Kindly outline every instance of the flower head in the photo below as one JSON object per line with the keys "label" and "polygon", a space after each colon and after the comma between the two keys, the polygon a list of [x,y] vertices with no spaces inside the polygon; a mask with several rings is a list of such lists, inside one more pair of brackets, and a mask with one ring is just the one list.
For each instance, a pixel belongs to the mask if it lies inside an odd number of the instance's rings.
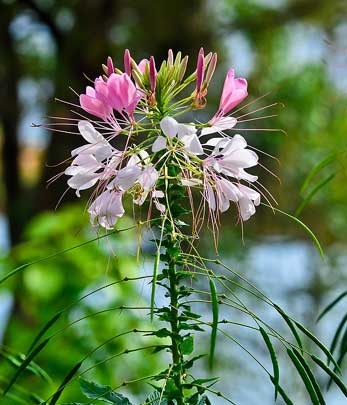
{"label": "flower head", "polygon": [[[258,165],[258,156],[248,145],[245,138],[238,134],[230,136],[225,131],[236,130],[238,118],[226,115],[247,96],[247,80],[235,77],[233,68],[228,71],[224,84],[218,111],[207,124],[196,122],[180,122],[177,118],[181,113],[204,107],[206,103],[207,90],[216,67],[217,55],[210,53],[206,56],[202,47],[199,52],[195,73],[185,78],[188,58],[180,53],[175,56],[170,49],[167,60],[157,69],[154,56],[141,60],[138,65],[131,57],[128,49],[124,54],[124,73],[114,66],[111,58],[107,58],[107,66],[103,66],[106,75],[95,78],[94,86],[88,86],[85,93],[80,95],[80,105],[83,110],[101,120],[79,120],[78,125],[79,133],[84,140],[84,144],[71,152],[71,163],[64,173],[69,176],[68,184],[79,197],[81,191],[95,187],[88,210],[92,224],[109,229],[113,228],[117,221],[125,212],[121,201],[128,196],[136,206],[148,204],[148,217],[152,207],[156,207],[156,215],[170,217],[174,209],[167,197],[168,188],[186,191],[193,211],[195,198],[201,196],[200,206],[206,206],[215,229],[220,214],[235,206],[240,220],[245,221],[251,217],[260,203],[261,195],[257,186],[258,177],[248,172]],[[191,82],[195,82],[195,88],[191,95],[178,99],[179,95]],[[199,208],[194,218],[205,210]],[[196,196],[190,189],[198,189]]]}

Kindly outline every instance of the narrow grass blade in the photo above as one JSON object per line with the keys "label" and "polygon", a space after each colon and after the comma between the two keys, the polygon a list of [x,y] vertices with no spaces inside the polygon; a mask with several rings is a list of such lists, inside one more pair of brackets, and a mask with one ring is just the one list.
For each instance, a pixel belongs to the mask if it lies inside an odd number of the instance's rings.
{"label": "narrow grass blade", "polygon": [[34,348],[39,341],[46,332],[46,331],[50,329],[50,328],[61,316],[63,312],[64,311],[60,311],[51,318],[42,328],[33,340],[27,352],[28,353],[30,353]]}
{"label": "narrow grass blade", "polygon": [[337,374],[332,370],[320,359],[316,356],[312,354],[310,356],[314,362],[322,368],[331,378],[340,389],[346,398],[347,398],[347,388],[346,386]]}
{"label": "narrow grass blade", "polygon": [[333,179],[335,177],[336,173],[332,173],[317,184],[303,200],[295,212],[295,216],[300,216],[302,212],[305,207],[312,199],[317,193],[317,192]]}
{"label": "narrow grass blade", "polygon": [[275,401],[276,401],[278,393],[279,387],[279,367],[277,358],[276,353],[269,337],[265,330],[261,327],[259,329],[261,334],[268,349],[271,359],[273,367],[273,378],[272,380],[275,387]]}
{"label": "narrow grass blade", "polygon": [[332,163],[335,162],[336,158],[336,153],[332,153],[317,163],[311,170],[307,176],[300,190],[301,195],[307,189],[312,180],[320,171],[322,169]]}
{"label": "narrow grass blade", "polygon": [[301,324],[297,321],[294,321],[297,327],[308,337],[322,350],[334,365],[339,372],[341,372],[338,364],[329,350],[322,342],[307,329]]}
{"label": "narrow grass blade", "polygon": [[[330,352],[333,353],[334,353],[336,346],[337,346],[340,335],[347,320],[347,314],[346,314],[341,321],[338,326],[335,332],[330,348]],[[329,365],[329,360],[328,363]]]}
{"label": "narrow grass blade", "polygon": [[305,370],[312,384],[314,389],[316,392],[320,402],[322,405],[326,405],[326,403],[322,394],[321,390],[317,381],[313,373],[305,359],[297,349],[293,348],[293,351]]}
{"label": "narrow grass blade", "polygon": [[60,385],[57,390],[52,397],[49,403],[49,405],[55,405],[60,397],[66,385],[74,376],[77,372],[81,366],[83,362],[81,361],[74,366],[66,376],[63,381]]}
{"label": "narrow grass blade", "polygon": [[[294,404],[287,395],[283,388],[279,385],[278,386],[278,391],[279,393],[286,405],[294,405]],[[275,384],[273,376],[270,375],[270,378],[273,384]]]}
{"label": "narrow grass blade", "polygon": [[3,397],[7,393],[23,371],[25,370],[36,355],[41,352],[48,343],[50,339],[46,339],[33,350],[25,359],[17,370],[13,377],[11,379],[6,387],[3,392]]}
{"label": "narrow grass blade", "polygon": [[301,226],[314,242],[318,250],[323,261],[325,261],[325,258],[323,250],[320,243],[318,239],[310,228],[300,220],[294,216],[290,214],[276,208],[264,203],[261,204],[272,209],[273,211],[278,212],[288,217]]}
{"label": "narrow grass blade", "polygon": [[211,278],[209,282],[212,302],[212,326],[211,337],[210,348],[209,365],[211,369],[213,368],[213,364],[215,351],[217,332],[218,325],[219,311],[218,297],[216,288],[215,284]]}
{"label": "narrow grass blade", "polygon": [[347,291],[345,291],[342,293],[335,299],[323,310],[319,316],[318,315],[317,322],[318,322],[342,299],[347,296]]}
{"label": "narrow grass blade", "polygon": [[288,356],[289,356],[298,372],[302,380],[311,399],[313,405],[321,405],[318,396],[308,375],[305,369],[295,354],[291,349],[287,349]]}
{"label": "narrow grass blade", "polygon": [[275,308],[283,318],[287,324],[291,331],[302,353],[303,353],[303,344],[299,335],[294,325],[294,324],[290,318],[280,307],[275,304],[274,305]]}

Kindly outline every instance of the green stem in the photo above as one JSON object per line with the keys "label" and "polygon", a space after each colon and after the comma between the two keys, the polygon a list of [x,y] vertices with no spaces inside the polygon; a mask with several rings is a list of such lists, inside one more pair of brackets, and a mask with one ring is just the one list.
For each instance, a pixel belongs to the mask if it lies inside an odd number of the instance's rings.
{"label": "green stem", "polygon": [[[169,287],[170,297],[171,319],[170,323],[171,329],[171,345],[173,365],[173,379],[178,390],[178,394],[176,400],[178,405],[184,405],[184,396],[182,384],[183,374],[184,373],[182,365],[183,361],[183,356],[180,349],[180,340],[178,312],[178,296],[177,287],[178,283],[176,271],[176,265],[175,258],[171,256],[168,262],[168,271]],[[170,244],[175,247],[179,246],[179,242],[175,241],[171,236]],[[168,252],[172,251],[168,248]]]}

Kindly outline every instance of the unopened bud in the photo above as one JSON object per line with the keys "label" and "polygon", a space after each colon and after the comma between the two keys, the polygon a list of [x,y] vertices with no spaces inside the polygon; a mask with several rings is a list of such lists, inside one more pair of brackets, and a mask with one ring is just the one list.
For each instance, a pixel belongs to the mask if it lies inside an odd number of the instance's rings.
{"label": "unopened bud", "polygon": [[149,70],[149,77],[151,90],[152,94],[155,92],[156,86],[156,77],[157,73],[155,65],[155,60],[153,56],[150,57]]}
{"label": "unopened bud", "polygon": [[216,66],[217,62],[217,53],[213,53],[211,60],[208,66],[208,68],[206,73],[204,86],[208,87],[209,84],[212,78],[215,71]]}
{"label": "unopened bud", "polygon": [[182,60],[179,75],[179,81],[180,83],[183,79],[186,72],[188,61],[188,55],[186,55]]}
{"label": "unopened bud", "polygon": [[169,66],[172,66],[174,62],[174,57],[172,49],[169,49],[168,53],[168,57],[167,61]]}
{"label": "unopened bud", "polygon": [[131,74],[131,58],[130,53],[128,49],[126,49],[124,53],[124,68],[125,72],[129,77]]}
{"label": "unopened bud", "polygon": [[109,77],[113,72],[114,74],[114,67],[112,59],[110,56],[108,56],[107,61],[107,72],[104,72],[108,74]]}

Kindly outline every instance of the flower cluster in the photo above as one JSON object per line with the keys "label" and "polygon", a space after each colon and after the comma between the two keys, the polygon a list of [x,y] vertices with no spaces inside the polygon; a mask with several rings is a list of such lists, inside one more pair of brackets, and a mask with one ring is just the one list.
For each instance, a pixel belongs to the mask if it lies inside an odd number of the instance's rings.
{"label": "flower cluster", "polygon": [[[249,148],[245,139],[240,135],[228,136],[225,131],[234,130],[239,120],[228,113],[247,97],[247,80],[235,77],[233,68],[228,71],[224,84],[218,110],[207,124],[178,122],[177,117],[205,107],[208,88],[217,63],[217,55],[209,53],[206,57],[202,48],[199,52],[196,71],[186,77],[188,57],[183,58],[179,52],[174,59],[173,51],[169,51],[167,60],[157,69],[154,57],[136,64],[127,49],[124,55],[124,72],[114,66],[112,59],[108,58],[107,65],[103,65],[104,74],[95,79],[93,86],[88,86],[84,94],[79,96],[79,105],[89,116],[78,121],[78,131],[85,141],[84,145],[72,151],[72,162],[65,172],[69,177],[68,184],[80,197],[80,191],[95,187],[88,210],[92,223],[111,230],[118,219],[124,214],[123,199],[126,194],[130,195],[133,203],[142,206],[147,200],[149,208],[156,207],[158,215],[169,215],[165,190],[165,181],[168,177],[167,166],[174,163],[180,170],[174,180],[185,188],[191,197],[191,189],[197,189],[203,206],[207,205],[210,218],[215,221],[221,213],[229,209],[231,202],[237,207],[239,220],[246,221],[253,215],[261,197],[259,190],[255,185],[258,178],[245,170],[258,165],[258,155]],[[196,85],[191,94],[180,99],[178,95],[192,83]]]}

